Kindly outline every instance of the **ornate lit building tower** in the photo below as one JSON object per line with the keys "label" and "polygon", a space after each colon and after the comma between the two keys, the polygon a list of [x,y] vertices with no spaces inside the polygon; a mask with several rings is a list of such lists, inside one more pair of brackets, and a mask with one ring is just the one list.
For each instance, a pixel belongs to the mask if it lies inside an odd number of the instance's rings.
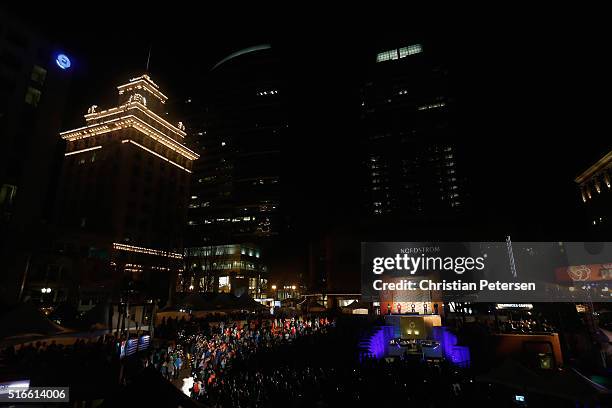
{"label": "ornate lit building tower", "polygon": [[64,132],[60,136],[67,142],[59,200],[59,221],[63,234],[61,249],[69,258],[77,260],[72,264],[73,277],[79,280],[79,287],[95,291],[115,291],[127,282],[141,292],[163,298],[174,284],[175,273],[180,273],[182,266],[182,231],[186,214],[186,203],[193,161],[199,156],[184,145],[185,132],[182,123],[172,124],[162,118],[167,98],[149,76],[142,75],[118,87],[118,106],[100,111],[94,104],[85,116],[86,126]]}
{"label": "ornate lit building tower", "polygon": [[604,233],[609,233],[612,225],[612,151],[610,151],[577,177],[575,181],[579,188],[582,200],[584,203],[589,225],[592,231]]}

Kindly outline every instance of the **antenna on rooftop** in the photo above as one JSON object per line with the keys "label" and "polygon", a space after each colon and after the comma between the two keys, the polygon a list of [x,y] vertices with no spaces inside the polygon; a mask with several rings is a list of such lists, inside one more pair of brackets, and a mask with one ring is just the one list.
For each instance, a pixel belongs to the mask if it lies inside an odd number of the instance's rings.
{"label": "antenna on rooftop", "polygon": [[148,55],[146,65],[146,71],[147,75],[149,73],[149,69],[150,61],[152,50],[152,42],[149,47]]}

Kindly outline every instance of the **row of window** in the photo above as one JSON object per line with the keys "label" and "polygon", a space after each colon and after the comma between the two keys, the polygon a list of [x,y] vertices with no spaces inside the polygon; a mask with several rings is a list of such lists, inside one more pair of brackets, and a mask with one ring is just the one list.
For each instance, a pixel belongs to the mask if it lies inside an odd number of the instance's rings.
{"label": "row of window", "polygon": [[421,44],[412,45],[395,49],[387,50],[378,53],[376,59],[378,63],[386,61],[401,59],[413,55],[418,54],[423,52],[423,48]]}
{"label": "row of window", "polygon": [[241,255],[245,255],[254,256],[258,258],[260,257],[260,251],[257,249],[246,247],[239,245],[217,245],[219,246],[187,248],[185,254],[186,257],[207,257],[213,255],[217,256],[224,255],[232,255],[237,254],[239,251]]}
{"label": "row of window", "polygon": [[[209,271],[220,270],[226,270],[235,269],[256,271],[257,270],[265,270],[265,267],[256,265],[256,264],[245,261],[231,261],[227,262],[214,262],[206,264],[200,265],[201,270]],[[194,264],[194,268],[195,266],[198,264]]]}
{"label": "row of window", "polygon": [[262,91],[257,92],[257,95],[259,96],[276,95],[280,91],[272,89],[274,90],[270,90]]}

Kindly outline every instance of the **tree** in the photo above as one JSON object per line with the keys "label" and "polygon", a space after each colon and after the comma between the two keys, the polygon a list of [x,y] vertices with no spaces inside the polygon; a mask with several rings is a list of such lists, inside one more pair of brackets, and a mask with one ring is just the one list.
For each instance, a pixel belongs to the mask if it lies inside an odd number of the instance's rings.
{"label": "tree", "polygon": [[187,248],[185,261],[186,265],[186,272],[182,281],[182,287],[183,291],[217,292],[219,287],[218,281],[219,274],[224,271],[224,265],[231,261],[231,255],[230,253],[231,245],[210,245],[208,246]]}

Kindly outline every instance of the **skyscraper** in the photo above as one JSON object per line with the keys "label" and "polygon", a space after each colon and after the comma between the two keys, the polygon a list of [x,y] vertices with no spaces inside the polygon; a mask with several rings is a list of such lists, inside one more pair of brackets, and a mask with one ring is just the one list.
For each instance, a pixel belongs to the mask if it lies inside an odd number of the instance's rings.
{"label": "skyscraper", "polygon": [[202,100],[194,97],[185,119],[197,149],[203,154],[203,158],[194,167],[194,176],[188,214],[189,242],[194,245],[223,243],[261,242],[265,238],[276,236],[282,228],[280,187],[281,179],[280,157],[281,141],[287,132],[288,124],[284,83],[280,80],[282,68],[281,62],[270,45],[262,44],[237,51],[227,56],[213,66],[207,77]]}
{"label": "skyscraper", "polygon": [[73,279],[78,279],[81,288],[113,293],[121,282],[140,288],[143,293],[163,299],[176,281],[176,276],[182,268],[182,236],[186,211],[186,203],[193,163],[199,156],[184,145],[185,134],[183,123],[173,124],[162,118],[167,98],[149,76],[145,74],[117,87],[118,95],[118,106],[103,110],[92,104],[85,116],[86,126],[60,133],[67,144],[61,182],[59,209],[59,223],[64,233],[61,242],[61,250],[66,256],[75,260],[70,267]]}
{"label": "skyscraper", "polygon": [[363,188],[366,215],[375,217],[387,215],[398,216],[433,216],[456,213],[466,206],[465,176],[462,172],[460,154],[453,129],[453,116],[454,100],[451,94],[448,68],[438,60],[434,45],[415,41],[392,41],[370,55],[368,77],[362,88],[361,99],[363,134]]}
{"label": "skyscraper", "polygon": [[57,138],[72,75],[71,58],[63,50],[37,31],[13,18],[7,18],[0,10],[0,134],[2,141],[0,152],[0,254],[3,260],[3,271],[0,281],[1,298],[8,302],[15,302],[21,293],[24,275],[35,267],[36,254],[49,239],[56,180],[61,162],[61,145]]}
{"label": "skyscraper", "polygon": [[[261,44],[233,52],[215,64],[207,74],[200,95],[187,98],[183,107],[183,118],[189,129],[196,150],[202,154],[202,159],[195,164],[188,211],[187,234],[187,281],[196,283],[195,290],[220,291],[223,282],[230,282],[231,292],[265,295],[267,272],[266,258],[269,254],[270,245],[278,239],[284,227],[282,190],[281,145],[288,132],[287,98],[282,59],[270,44]],[[261,259],[250,260],[258,265],[257,275],[245,274],[246,269],[240,267],[220,268],[232,262],[211,262],[210,253],[219,260],[219,252],[244,245],[261,253]],[[218,268],[202,266],[219,263]],[[223,253],[229,259],[233,259],[232,253]],[[251,285],[248,281],[256,278],[257,282]]]}

